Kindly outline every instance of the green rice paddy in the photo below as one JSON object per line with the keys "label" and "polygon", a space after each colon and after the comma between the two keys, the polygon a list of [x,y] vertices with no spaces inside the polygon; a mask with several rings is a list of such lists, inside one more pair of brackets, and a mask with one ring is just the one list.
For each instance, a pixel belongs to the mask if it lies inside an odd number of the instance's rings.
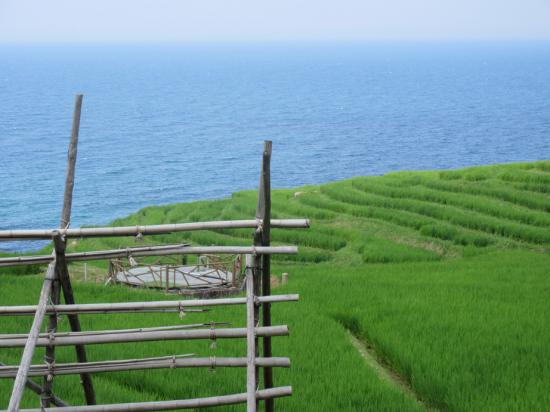
{"label": "green rice paddy", "polygon": [[[460,411],[544,411],[550,404],[550,327],[550,160],[445,171],[394,173],[378,177],[359,177],[329,184],[273,191],[273,218],[310,217],[311,230],[272,230],[273,245],[295,244],[301,247],[298,256],[274,256],[272,274],[289,273],[290,285],[276,288],[274,293],[300,293],[300,302],[273,305],[274,324],[288,324],[292,335],[273,339],[275,355],[291,357],[292,369],[274,369],[276,385],[293,385],[294,396],[276,401],[277,409],[287,411],[418,411],[423,410]],[[94,379],[100,403],[177,399],[245,392],[245,370],[184,369],[96,374]],[[149,207],[113,223],[125,225],[253,218],[257,192],[244,191],[222,200]],[[212,348],[210,340],[89,346],[89,360],[116,359],[191,353],[201,356],[245,356],[244,341],[224,340]],[[244,326],[244,307],[231,307],[179,318],[177,314],[89,315],[81,318],[83,329],[96,330],[217,321],[229,321],[234,326]],[[40,275],[24,275],[12,269],[0,273],[0,300],[3,305],[36,303],[41,284]],[[78,302],[174,299],[162,293],[84,283],[77,276],[74,287]],[[223,230],[180,233],[149,238],[153,244],[188,242],[198,245],[250,245],[252,230]],[[366,362],[350,340],[350,333],[363,342],[383,367],[399,375],[421,402],[385,379]],[[72,404],[84,403],[78,377],[57,377],[54,392]],[[70,250],[88,250],[136,245],[133,238],[116,238],[71,242]],[[28,332],[31,318],[0,318],[0,333]],[[18,364],[21,350],[1,350],[0,362]],[[7,406],[12,380],[1,380],[0,385],[0,407]],[[59,363],[74,360],[73,348],[58,348]],[[23,406],[37,406],[37,395],[27,393]],[[105,262],[89,270],[106,271]],[[36,363],[41,363],[43,350],[37,350]],[[83,269],[77,264],[72,269],[76,275]]]}

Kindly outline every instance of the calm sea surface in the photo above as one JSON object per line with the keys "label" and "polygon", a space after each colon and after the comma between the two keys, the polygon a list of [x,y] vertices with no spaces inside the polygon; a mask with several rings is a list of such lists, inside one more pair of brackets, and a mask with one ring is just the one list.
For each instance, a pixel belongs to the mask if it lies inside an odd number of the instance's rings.
{"label": "calm sea surface", "polygon": [[[273,139],[272,182],[275,187],[291,187],[363,175],[371,175],[406,169],[433,169],[550,158],[550,43],[438,44],[381,44],[345,45],[280,45],[42,46],[0,46],[0,228],[54,227],[58,222],[64,182],[66,153],[75,93],[84,94],[72,227],[104,223],[135,211],[144,206],[222,197],[238,190],[257,187],[262,140]],[[29,244],[3,243],[0,249],[12,250]]]}

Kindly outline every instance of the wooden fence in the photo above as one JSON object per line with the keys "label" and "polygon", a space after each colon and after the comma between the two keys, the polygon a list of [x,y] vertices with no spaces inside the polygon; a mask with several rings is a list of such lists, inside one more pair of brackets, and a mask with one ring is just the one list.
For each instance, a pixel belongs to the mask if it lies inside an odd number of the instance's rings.
{"label": "wooden fence", "polygon": [[[48,264],[37,305],[0,307],[0,316],[34,316],[29,334],[0,334],[0,348],[24,348],[19,366],[0,365],[0,378],[15,379],[7,411],[43,411],[55,406],[67,411],[144,411],[185,409],[237,404],[247,404],[247,411],[256,411],[260,401],[264,401],[265,411],[274,411],[274,398],[292,395],[292,388],[288,386],[274,387],[273,368],[290,366],[290,359],[272,356],[271,337],[288,335],[287,325],[271,325],[271,303],[298,301],[298,295],[270,295],[270,255],[298,253],[295,246],[270,246],[270,228],[308,228],[310,223],[304,219],[271,220],[270,176],[271,142],[266,140],[264,147],[257,208],[255,219],[211,222],[199,222],[144,226],[87,228],[75,229],[69,228],[71,213],[82,98],[77,94],[69,149],[63,206],[59,229],[17,230],[0,230],[0,240],[52,239],[54,248],[51,255],[0,258],[0,266]],[[135,256],[214,254],[242,254],[246,256],[246,268],[245,272],[246,296],[230,298],[135,302],[76,304],[68,269],[68,262],[108,259]],[[91,374],[99,372],[208,367],[246,368],[247,384],[242,393],[195,399],[98,405]],[[138,359],[87,361],[86,345],[113,343],[193,339],[246,339],[247,356],[203,358],[186,355]],[[104,313],[199,312],[221,305],[246,305],[246,328],[231,328],[225,323],[196,324],[120,330],[82,332],[79,320],[80,315]],[[254,228],[252,246],[203,246],[177,245],[152,246],[74,253],[66,253],[67,240],[71,238],[154,235],[194,230],[213,230],[229,228]],[[70,406],[54,394],[53,383],[55,375],[79,374],[87,403],[82,406]],[[58,346],[75,346],[77,363],[55,364],[55,351]],[[19,409],[25,387],[40,395],[40,409]],[[32,365],[32,358],[36,347],[45,347],[44,365]],[[68,316],[71,332],[57,332],[58,316]],[[47,317],[46,333],[41,333],[42,324]],[[263,388],[260,388],[260,367],[263,374]],[[41,385],[29,378],[42,377]],[[60,303],[63,294],[65,304]]]}

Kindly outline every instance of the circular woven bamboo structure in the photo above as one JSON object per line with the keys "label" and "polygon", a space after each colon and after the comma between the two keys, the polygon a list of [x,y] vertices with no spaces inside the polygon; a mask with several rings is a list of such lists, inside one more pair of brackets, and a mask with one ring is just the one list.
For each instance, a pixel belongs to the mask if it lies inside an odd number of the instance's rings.
{"label": "circular woven bamboo structure", "polygon": [[110,260],[107,284],[124,284],[135,287],[163,290],[170,293],[193,295],[227,294],[240,291],[242,286],[242,255],[199,255],[195,264],[190,264],[181,256],[164,256],[154,262],[136,259],[130,255],[126,258]]}

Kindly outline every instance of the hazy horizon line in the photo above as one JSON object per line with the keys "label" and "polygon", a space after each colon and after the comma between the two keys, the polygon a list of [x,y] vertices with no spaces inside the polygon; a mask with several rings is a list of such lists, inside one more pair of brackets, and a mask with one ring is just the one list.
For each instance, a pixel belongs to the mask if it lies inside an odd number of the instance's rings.
{"label": "hazy horizon line", "polygon": [[116,41],[98,41],[90,40],[70,41],[58,40],[36,41],[4,41],[0,39],[0,45],[262,45],[271,44],[275,45],[279,44],[284,45],[315,45],[338,44],[347,44],[351,45],[400,43],[405,44],[439,44],[460,43],[464,44],[503,43],[550,43],[550,37],[546,38],[519,38],[515,37],[505,38],[500,37],[498,38],[445,38],[441,39],[425,38],[404,39],[398,38],[354,39],[317,39],[313,40],[303,39],[293,40],[295,39],[245,40],[165,40],[152,41],[148,40]]}

